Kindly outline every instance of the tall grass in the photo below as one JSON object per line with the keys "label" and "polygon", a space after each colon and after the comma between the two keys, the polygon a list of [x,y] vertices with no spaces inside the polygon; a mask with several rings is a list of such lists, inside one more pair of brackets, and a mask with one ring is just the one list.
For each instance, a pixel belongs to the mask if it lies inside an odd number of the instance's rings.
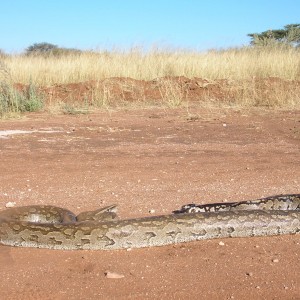
{"label": "tall grass", "polygon": [[42,109],[44,104],[43,97],[37,90],[35,86],[30,82],[27,89],[23,90],[19,90],[14,87],[10,74],[5,64],[0,60],[0,118],[12,114],[17,114],[23,112],[30,112],[37,111]]}
{"label": "tall grass", "polygon": [[[133,49],[129,51],[105,51],[99,52],[89,51],[59,55],[1,55],[0,60],[0,117],[8,113],[41,110],[45,102],[50,107],[60,102],[63,112],[75,114],[82,111],[86,112],[89,106],[96,107],[109,107],[117,101],[127,100],[113,93],[113,88],[100,82],[100,80],[115,77],[128,77],[140,80],[150,80],[167,76],[184,76],[190,78],[198,77],[208,80],[209,84],[218,86],[218,79],[226,79],[226,85],[222,87],[222,94],[215,95],[209,92],[209,88],[203,86],[205,96],[193,100],[205,102],[227,103],[244,107],[261,106],[265,107],[294,108],[300,108],[300,49],[281,45],[258,47],[245,47],[236,49],[214,50],[204,52],[156,50],[146,52],[138,49]],[[88,91],[91,93],[86,95],[87,99],[82,99],[77,103],[75,98],[70,103],[65,99],[53,98],[40,93],[43,88],[59,84],[75,83],[95,80],[94,88]],[[176,81],[167,79],[159,82],[158,87],[163,104],[172,107],[180,106],[187,101],[187,90]],[[135,94],[135,98],[142,102],[148,101],[140,90],[135,90],[131,83],[120,81],[121,91]],[[28,88],[24,90],[16,89],[16,83],[26,84]],[[279,80],[275,78],[263,80],[268,77],[278,77],[285,80]]]}
{"label": "tall grass", "polygon": [[245,47],[238,49],[231,49],[220,51],[197,52],[193,51],[174,51],[154,50],[146,53],[135,49],[130,51],[94,52],[83,52],[79,54],[60,56],[49,56],[51,57],[17,55],[7,56],[2,58],[9,71],[12,81],[27,84],[31,82],[38,86],[49,86],[55,84],[71,83],[115,77],[130,77],[135,79],[150,80],[158,77],[171,76],[199,77],[209,79],[248,79],[256,77],[278,77],[291,80],[300,79],[300,49],[289,47]]}
{"label": "tall grass", "polygon": [[43,107],[43,97],[36,90],[34,86],[31,83],[26,91],[19,91],[12,86],[4,82],[1,82],[0,87],[0,118],[6,115],[13,114],[17,114],[23,112],[32,112],[41,110]]}

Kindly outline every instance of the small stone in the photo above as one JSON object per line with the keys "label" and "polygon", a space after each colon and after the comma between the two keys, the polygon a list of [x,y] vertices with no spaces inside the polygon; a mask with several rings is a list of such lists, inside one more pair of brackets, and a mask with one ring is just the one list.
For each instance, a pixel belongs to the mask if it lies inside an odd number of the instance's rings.
{"label": "small stone", "polygon": [[220,241],[219,244],[220,246],[224,246],[226,244],[222,241]]}
{"label": "small stone", "polygon": [[253,273],[251,272],[246,272],[246,275],[250,277],[254,276],[253,275]]}
{"label": "small stone", "polygon": [[272,259],[272,262],[277,263],[279,262],[279,259],[275,258],[276,259]]}
{"label": "small stone", "polygon": [[223,127],[227,127],[227,124],[225,123],[222,124]]}
{"label": "small stone", "polygon": [[105,274],[106,278],[113,279],[120,279],[126,277],[122,274],[121,274],[109,271],[107,271],[103,274]]}
{"label": "small stone", "polygon": [[260,289],[260,286],[257,286],[254,288],[259,289]]}
{"label": "small stone", "polygon": [[5,205],[6,208],[10,208],[15,206],[16,204],[16,202],[7,202]]}
{"label": "small stone", "polygon": [[133,249],[131,248],[127,248],[126,251],[131,251]]}
{"label": "small stone", "polygon": [[149,212],[150,214],[154,214],[155,212],[155,210],[154,209],[150,209]]}

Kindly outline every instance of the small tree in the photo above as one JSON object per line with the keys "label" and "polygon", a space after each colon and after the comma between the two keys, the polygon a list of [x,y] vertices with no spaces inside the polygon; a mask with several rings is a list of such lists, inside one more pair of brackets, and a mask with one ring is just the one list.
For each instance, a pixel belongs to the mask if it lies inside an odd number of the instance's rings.
{"label": "small tree", "polygon": [[52,52],[56,49],[58,49],[58,47],[59,46],[44,42],[42,43],[36,43],[30,46],[26,49],[26,53],[27,55],[36,54],[48,54]]}
{"label": "small tree", "polygon": [[56,45],[44,42],[42,43],[36,43],[32,45],[27,48],[25,54],[28,55],[42,55],[47,57],[48,56],[58,56],[74,54],[80,54],[81,50],[76,49],[72,48],[67,48],[59,47]]}
{"label": "small tree", "polygon": [[284,29],[269,30],[259,33],[252,33],[247,35],[251,38],[251,45],[258,46],[263,46],[280,44],[284,44],[299,47],[300,45],[300,24],[290,24],[285,26],[284,25]]}

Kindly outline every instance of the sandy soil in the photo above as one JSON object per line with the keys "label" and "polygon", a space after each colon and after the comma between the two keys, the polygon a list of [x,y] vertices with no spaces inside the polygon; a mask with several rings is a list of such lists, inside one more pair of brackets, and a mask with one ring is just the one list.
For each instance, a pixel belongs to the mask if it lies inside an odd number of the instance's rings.
{"label": "sandy soil", "polygon": [[[185,109],[153,109],[101,112],[88,115],[70,115],[30,114],[20,120],[0,121],[0,130],[23,130],[15,135],[0,135],[0,208],[5,209],[5,203],[16,202],[17,206],[36,204],[50,204],[68,208],[76,213],[114,203],[118,204],[120,217],[125,218],[150,215],[152,209],[156,215],[168,213],[186,203],[203,203],[252,199],[285,193],[299,193],[300,163],[300,111],[273,111],[253,110],[247,111],[194,108],[190,107],[189,115]],[[5,247],[0,245],[0,279],[1,299],[269,299],[300,299],[300,236],[280,236],[278,237],[211,240],[156,248],[109,251],[63,251]],[[107,271],[125,275],[119,279],[111,279],[104,276]]]}

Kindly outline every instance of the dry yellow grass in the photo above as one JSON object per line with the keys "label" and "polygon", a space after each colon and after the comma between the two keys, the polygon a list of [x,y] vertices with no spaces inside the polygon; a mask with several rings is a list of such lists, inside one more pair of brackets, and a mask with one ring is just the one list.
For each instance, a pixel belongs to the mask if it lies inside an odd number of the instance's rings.
{"label": "dry yellow grass", "polygon": [[79,55],[69,55],[58,57],[50,57],[15,55],[4,57],[2,60],[6,67],[13,82],[28,84],[30,82],[39,86],[47,86],[64,83],[73,83],[91,80],[98,80],[111,77],[130,77],[136,79],[150,80],[161,76],[174,76],[199,77],[209,79],[250,79],[254,77],[279,77],[285,79],[292,80],[300,78],[300,49],[290,48],[246,48],[232,49],[221,51],[195,52],[191,51],[154,51],[146,53],[136,50],[132,50],[128,52],[84,52]]}
{"label": "dry yellow grass", "polygon": [[[18,111],[18,107],[22,104],[22,109],[28,110],[25,106],[30,104],[29,110],[32,111],[39,103],[39,94],[29,96],[18,93],[14,89],[14,83],[30,84],[35,87],[48,87],[57,84],[75,83],[89,81],[98,81],[113,77],[128,77],[140,80],[150,80],[166,76],[184,76],[190,78],[196,77],[209,80],[212,84],[219,79],[227,79],[229,86],[221,92],[226,94],[220,97],[207,93],[200,99],[193,99],[203,105],[211,103],[225,105],[237,105],[241,107],[266,107],[290,109],[298,109],[300,105],[300,48],[284,47],[246,47],[238,49],[216,50],[204,52],[186,51],[156,51],[145,52],[135,49],[125,52],[120,51],[102,52],[83,52],[79,54],[73,54],[46,57],[40,56],[9,55],[0,57],[0,116],[10,112]],[[181,86],[173,82],[165,81],[159,89],[163,105],[173,107],[184,105],[187,100]],[[118,101],[125,101],[125,99],[116,99],[109,87],[102,85],[90,95],[89,104],[94,107],[109,107]],[[68,111],[73,111],[63,99],[44,99],[49,107],[54,106],[58,103]],[[135,95],[136,99],[146,105],[150,101],[142,95]],[[278,77],[284,80],[271,79],[265,82],[263,78]],[[124,91],[128,91],[128,87],[124,82]],[[74,107],[79,104],[80,108],[85,103],[76,103]]]}

